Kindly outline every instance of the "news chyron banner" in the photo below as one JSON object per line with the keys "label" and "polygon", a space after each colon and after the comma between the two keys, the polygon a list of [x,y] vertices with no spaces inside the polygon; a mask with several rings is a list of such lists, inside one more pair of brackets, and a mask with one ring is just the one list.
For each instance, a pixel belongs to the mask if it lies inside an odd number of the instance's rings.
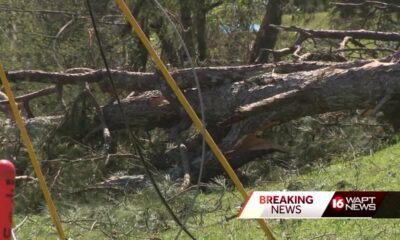
{"label": "news chyron banner", "polygon": [[267,192],[257,191],[252,192],[241,209],[238,215],[238,219],[287,219],[294,218],[298,219],[317,218],[400,218],[400,192],[378,192],[358,191],[316,192],[309,192],[291,191],[285,192]]}

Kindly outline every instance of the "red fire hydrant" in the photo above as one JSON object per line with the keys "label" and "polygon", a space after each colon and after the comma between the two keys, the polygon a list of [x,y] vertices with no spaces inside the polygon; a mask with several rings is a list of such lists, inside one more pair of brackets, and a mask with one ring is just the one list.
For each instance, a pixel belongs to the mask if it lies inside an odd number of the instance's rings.
{"label": "red fire hydrant", "polygon": [[12,227],[13,201],[13,197],[15,185],[15,177],[16,173],[13,163],[7,160],[0,160],[0,240],[10,240],[12,236]]}

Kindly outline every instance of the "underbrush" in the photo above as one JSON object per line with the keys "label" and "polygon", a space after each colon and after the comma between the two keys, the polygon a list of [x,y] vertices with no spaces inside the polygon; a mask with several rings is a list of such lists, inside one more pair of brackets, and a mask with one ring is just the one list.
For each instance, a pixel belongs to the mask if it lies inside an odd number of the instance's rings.
{"label": "underbrush", "polygon": [[[67,234],[72,239],[173,239],[180,229],[173,222],[161,204],[153,190],[150,188],[135,194],[126,194],[122,197],[116,197],[122,193],[111,191],[100,191],[80,193],[80,201],[57,199],[57,204],[61,214]],[[299,174],[288,172],[278,166],[273,171],[280,174],[280,179],[273,181],[261,180],[247,190],[293,190],[324,191],[347,190],[400,190],[400,144],[396,144],[374,154],[367,156],[350,159],[334,159],[330,165],[311,168],[307,173]],[[198,239],[262,239],[262,233],[255,221],[237,220],[235,217],[243,201],[231,185],[222,178],[218,178],[213,182],[202,188],[188,222],[188,227]],[[369,220],[357,220],[353,219],[343,220],[322,219],[318,220],[276,220],[268,221],[278,239],[396,239],[400,234],[400,220],[379,219]],[[41,214],[27,214],[17,213],[14,218],[15,231],[19,239],[56,239],[51,220],[44,205]],[[190,205],[195,189],[189,190],[184,193],[179,193],[177,186],[166,184],[164,189],[170,204],[180,217],[187,213],[187,209]],[[180,238],[187,239],[183,232]]]}

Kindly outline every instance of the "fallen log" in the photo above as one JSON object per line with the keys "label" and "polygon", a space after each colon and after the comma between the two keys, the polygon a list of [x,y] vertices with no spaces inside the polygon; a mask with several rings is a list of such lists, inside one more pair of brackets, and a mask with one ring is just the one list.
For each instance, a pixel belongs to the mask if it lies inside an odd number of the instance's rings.
{"label": "fallen log", "polygon": [[[364,61],[357,61],[345,63],[311,62],[294,63],[288,62],[282,62],[270,64],[263,64],[236,66],[206,67],[195,68],[195,70],[202,88],[211,88],[215,86],[227,84],[243,80],[258,74],[273,71],[277,73],[286,73],[302,71],[308,71],[330,66],[336,66],[339,68],[347,68],[355,66],[360,66],[372,60],[366,60]],[[100,83],[105,89],[109,88],[107,72],[103,69],[99,70],[86,70],[80,73],[60,72],[49,72],[38,70],[28,70],[8,71],[7,76],[11,82],[33,82],[46,83],[55,85],[82,84],[86,82],[93,83]],[[159,73],[151,73],[133,72],[118,70],[110,70],[117,90],[137,91],[160,90],[164,85],[164,79]],[[193,77],[193,69],[183,69],[172,72],[172,74],[181,88],[186,89],[196,87]]]}
{"label": "fallen log", "polygon": [[[238,168],[255,159],[270,152],[283,151],[277,146],[269,146],[265,143],[263,148],[243,148],[243,143],[258,132],[289,121],[303,117],[330,112],[360,109],[373,109],[379,105],[384,110],[383,99],[395,99],[400,93],[400,83],[398,79],[400,72],[400,65],[396,63],[386,63],[374,61],[333,64],[312,70],[283,73],[270,72],[266,71],[252,75],[252,77],[239,80],[233,76],[231,80],[225,68],[221,69],[227,79],[219,85],[203,90],[203,96],[208,128],[234,167]],[[157,89],[125,98],[122,102],[128,119],[131,126],[142,129],[169,128],[180,122],[180,115],[176,113],[170,102]],[[123,122],[116,103],[102,106],[104,118],[109,128],[115,130],[123,128]],[[207,179],[223,172],[219,165],[210,152],[207,152],[204,178]],[[199,148],[202,144],[188,144],[188,152],[196,153],[191,156],[191,170],[194,177],[199,166]],[[195,110],[199,112],[197,101],[197,93],[195,89],[186,89],[186,95],[193,104]],[[179,178],[182,171],[179,166],[170,171],[173,178]],[[63,81],[70,82],[69,75],[63,75]],[[164,161],[165,155],[152,161]],[[187,79],[181,79],[182,82],[190,81]]]}

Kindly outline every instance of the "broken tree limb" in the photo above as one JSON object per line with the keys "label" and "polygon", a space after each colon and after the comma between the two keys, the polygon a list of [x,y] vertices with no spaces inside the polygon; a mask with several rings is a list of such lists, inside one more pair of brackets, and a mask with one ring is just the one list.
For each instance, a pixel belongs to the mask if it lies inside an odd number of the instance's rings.
{"label": "broken tree limb", "polygon": [[[395,32],[385,32],[361,30],[320,30],[308,29],[295,26],[284,26],[271,24],[270,27],[286,31],[293,32],[297,32],[298,36],[295,42],[289,47],[277,50],[269,49],[264,49],[262,50],[273,54],[274,58],[274,61],[281,61],[283,57],[292,54],[294,58],[299,61],[313,61],[317,60],[338,62],[347,61],[344,57],[344,52],[346,44],[350,41],[355,45],[363,49],[358,50],[367,51],[373,53],[372,57],[376,58],[376,50],[368,51],[366,47],[356,39],[364,39],[386,41],[400,41],[400,34]],[[335,51],[330,51],[326,54],[322,53],[322,57],[320,52],[314,53],[307,53],[300,56],[299,53],[301,49],[301,45],[308,39],[319,39],[339,39],[343,41],[339,45],[339,49]],[[336,54],[338,51],[342,53],[340,55]]]}
{"label": "broken tree limb", "polygon": [[[208,67],[203,67],[195,68],[200,84],[202,88],[209,88],[225,84],[241,81],[257,74],[274,71],[278,73],[286,73],[302,71],[307,71],[334,65],[338,63],[311,62],[303,63],[277,62],[279,63],[236,66]],[[105,70],[98,70],[86,71],[78,73],[58,72],[48,72],[37,70],[21,70],[17,71],[9,71],[7,75],[11,82],[38,82],[43,83],[64,85],[71,84],[78,84],[87,82],[92,83],[96,82],[103,85],[107,89],[107,76]],[[137,91],[160,90],[164,83],[164,81],[158,73],[149,73],[133,72],[118,70],[111,70],[112,75],[117,89],[129,91]],[[171,72],[181,89],[194,88],[196,83],[192,80],[193,76],[193,69],[183,69]],[[372,60],[366,60],[364,61],[352,62],[345,65],[340,65],[337,67],[350,67],[364,64]]]}
{"label": "broken tree limb", "polygon": [[296,32],[309,38],[322,38],[339,39],[343,39],[346,37],[351,37],[357,39],[366,39],[384,41],[400,41],[400,33],[394,32],[381,32],[377,31],[359,30],[318,30],[302,28],[295,26],[269,25],[272,27],[286,31]]}
{"label": "broken tree limb", "polygon": [[392,49],[388,48],[349,48],[347,49],[340,49],[332,50],[333,53],[340,52],[352,52],[357,51],[374,52],[384,52],[395,53],[396,51]]}
{"label": "broken tree limb", "polygon": [[[28,93],[21,96],[16,97],[15,100],[18,102],[28,102],[33,99],[36,98],[49,95],[55,93],[56,91],[56,87],[52,86],[54,87],[50,87],[36,91],[37,92]],[[10,101],[6,100],[1,100],[0,103],[0,105],[8,105]]]}
{"label": "broken tree limb", "polygon": [[397,11],[400,10],[400,5],[399,5],[392,3],[388,3],[380,1],[372,1],[366,0],[368,1],[360,2],[331,2],[330,4],[342,7],[359,7],[368,5],[373,6],[374,6],[380,9],[397,10]]}
{"label": "broken tree limb", "polygon": [[277,50],[269,49],[264,48],[260,49],[261,54],[264,53],[272,54],[274,61],[274,62],[278,62],[282,60],[282,57],[293,53],[294,56],[298,56],[298,52],[301,50],[301,46],[299,45],[294,45],[294,46]]}

